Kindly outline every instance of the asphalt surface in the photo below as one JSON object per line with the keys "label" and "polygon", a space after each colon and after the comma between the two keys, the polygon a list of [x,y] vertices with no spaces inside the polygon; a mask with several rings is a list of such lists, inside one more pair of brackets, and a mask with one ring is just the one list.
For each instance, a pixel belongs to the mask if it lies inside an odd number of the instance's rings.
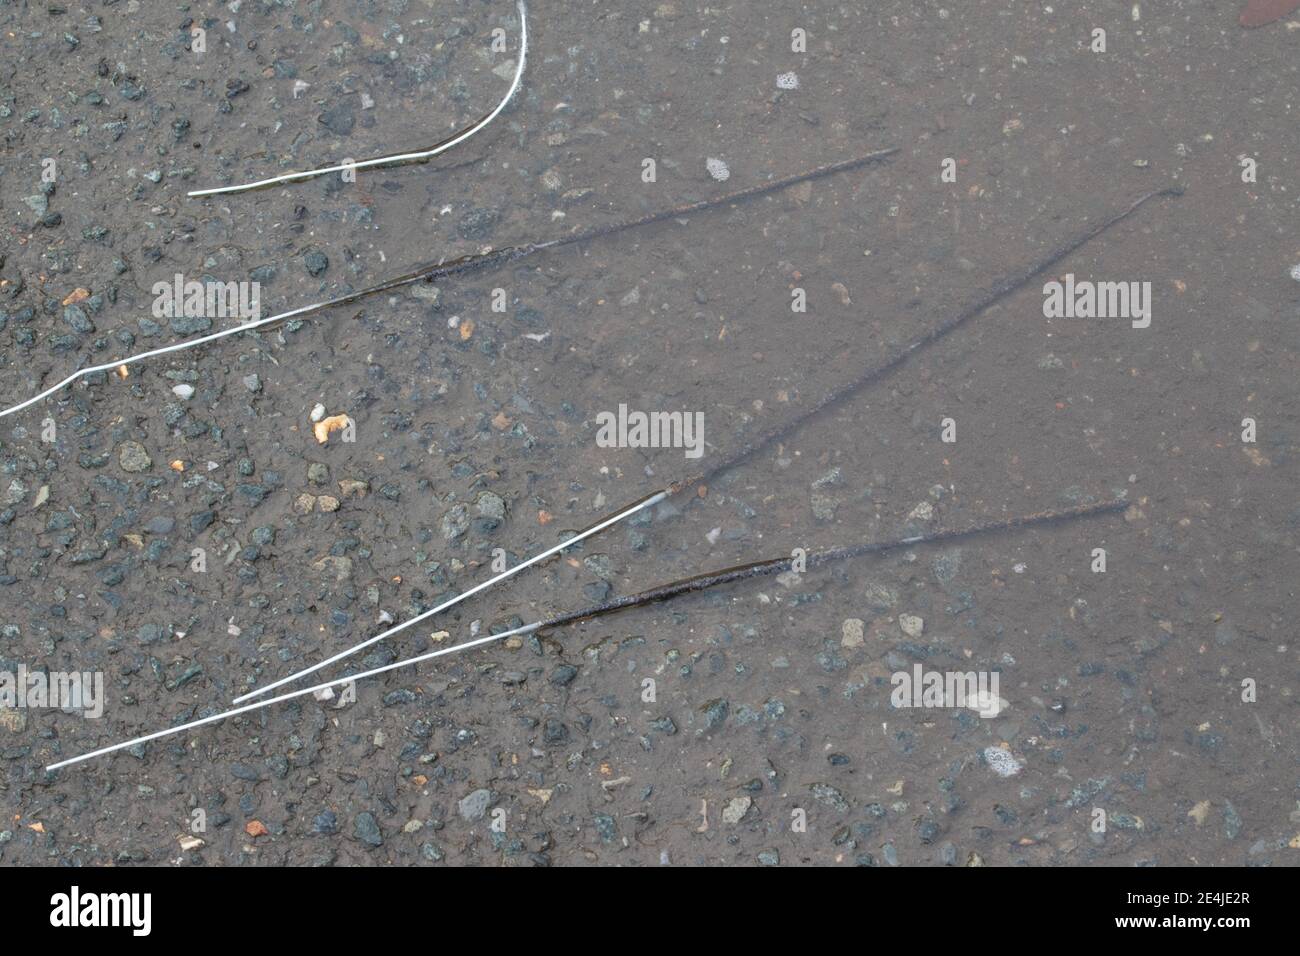
{"label": "asphalt surface", "polygon": [[[901,148],[888,162],[473,275],[399,291],[87,380],[0,423],[0,668],[101,674],[101,717],[28,706],[0,711],[0,864],[662,865],[1294,865],[1300,853],[1296,683],[1297,478],[1297,26],[1286,19],[1244,30],[1236,3],[565,4],[532,3],[530,56],[519,94],[492,127],[431,163],[196,200],[185,191],[430,145],[489,111],[509,86],[520,25],[510,2],[232,3],[205,12],[131,1],[0,6],[0,212],[0,406],[13,405],[77,370],[231,325],[233,317],[155,317],[156,282],[259,282],[264,316],[380,281],[413,266],[631,218],[885,147]],[[1178,184],[1184,196],[1152,203],[872,386],[716,479],[353,658],[355,671],[717,567],[1124,497],[1123,513],[748,582],[480,649],[356,684],[355,698],[303,699],[51,773],[49,763],[225,709],[232,698],[399,623],[492,575],[494,556],[513,563],[781,425],[1060,244],[1151,190]],[[1043,283],[1072,274],[1078,281],[1151,283],[1149,328],[1126,318],[1045,317]],[[598,418],[619,408],[702,414],[704,450],[603,447]],[[996,718],[959,706],[894,707],[893,677],[921,670],[998,675]],[[353,422],[318,443],[312,413]]]}

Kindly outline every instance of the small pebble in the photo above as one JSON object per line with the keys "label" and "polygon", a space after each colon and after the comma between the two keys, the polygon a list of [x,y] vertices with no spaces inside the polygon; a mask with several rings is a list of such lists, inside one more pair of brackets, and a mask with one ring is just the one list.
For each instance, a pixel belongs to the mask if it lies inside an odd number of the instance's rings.
{"label": "small pebble", "polygon": [[369,846],[376,847],[383,845],[382,833],[374,816],[368,812],[364,812],[357,815],[354,821],[357,838]]}
{"label": "small pebble", "polygon": [[152,464],[151,459],[144,447],[135,441],[126,441],[119,447],[119,463],[124,471],[136,473],[148,470]]}
{"label": "small pebble", "polygon": [[1000,776],[1006,778],[1016,775],[1023,769],[1023,765],[1008,749],[998,746],[991,746],[984,749],[983,754],[988,765]]}
{"label": "small pebble", "polygon": [[746,795],[732,799],[722,812],[722,818],[725,823],[732,825],[739,823],[748,811],[752,803],[752,799]]}
{"label": "small pebble", "polygon": [[842,647],[853,648],[861,646],[864,642],[864,623],[863,619],[849,618],[842,623]]}
{"label": "small pebble", "polygon": [[316,277],[324,273],[329,268],[329,260],[327,256],[319,250],[311,250],[303,257],[304,265],[307,271],[311,276]]}
{"label": "small pebble", "polygon": [[479,789],[472,792],[458,802],[458,810],[461,817],[468,822],[474,822],[480,819],[486,814],[491,802],[491,792],[486,789]]}
{"label": "small pebble", "polygon": [[934,517],[934,510],[932,504],[928,501],[922,501],[908,514],[909,519],[919,521],[926,522],[931,521]]}

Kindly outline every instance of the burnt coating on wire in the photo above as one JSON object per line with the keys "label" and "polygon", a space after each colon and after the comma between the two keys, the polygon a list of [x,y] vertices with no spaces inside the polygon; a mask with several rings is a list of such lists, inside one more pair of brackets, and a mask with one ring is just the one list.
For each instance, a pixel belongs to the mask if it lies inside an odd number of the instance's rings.
{"label": "burnt coating on wire", "polygon": [[[1130,504],[1121,498],[1105,502],[1052,511],[1045,511],[965,528],[946,530],[882,542],[865,542],[812,553],[806,556],[806,569],[811,569],[871,554],[879,554],[905,547],[936,544],[954,539],[991,534],[1109,514],[1125,510]],[[696,575],[576,611],[567,612],[541,622],[539,629],[555,627],[628,609],[672,599],[682,595],[706,590],[723,585],[789,571],[794,567],[794,557],[785,556],[740,565]]]}
{"label": "burnt coating on wire", "polygon": [[1180,184],[1142,194],[1126,207],[1064,243],[1020,271],[999,279],[987,294],[952,318],[913,340],[884,362],[865,370],[851,380],[830,392],[815,404],[783,424],[751,440],[701,473],[674,483],[669,490],[673,494],[706,481],[733,468],[764,448],[776,443],[819,414],[842,403],[868,385],[878,380],[902,365],[915,353],[942,340],[1007,296],[1018,290],[1085,244],[1129,217],[1151,199],[1182,196],[1185,190]]}

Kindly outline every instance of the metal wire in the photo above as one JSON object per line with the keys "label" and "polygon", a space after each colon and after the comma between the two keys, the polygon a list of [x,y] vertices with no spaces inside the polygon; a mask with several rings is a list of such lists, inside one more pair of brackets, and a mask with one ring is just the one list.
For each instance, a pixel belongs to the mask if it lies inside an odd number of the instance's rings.
{"label": "metal wire", "polygon": [[426,150],[414,152],[402,153],[282,175],[243,184],[190,191],[188,197],[199,197],[248,191],[281,183],[300,181],[331,173],[366,168],[424,162],[464,142],[491,124],[505,108],[518,90],[525,68],[528,42],[526,5],[523,0],[518,0],[517,6],[521,25],[518,65],[509,89],[497,106],[478,121]]}
{"label": "metal wire", "polygon": [[601,521],[582,532],[459,594],[437,606],[332,656],[234,699],[233,703],[238,703],[266,693],[352,655],[416,624],[456,605],[475,594],[490,588],[535,564],[563,551],[569,547],[662,501],[667,497],[666,492],[659,492],[648,496],[639,502]]}
{"label": "metal wire", "polygon": [[[772,430],[745,444],[700,474],[674,482],[654,495],[658,501],[676,495],[735,467],[763,448],[789,435],[811,419],[848,398],[899,367],[919,351],[938,342],[1029,282],[1078,248],[1130,216],[1150,200],[1158,197],[1182,195],[1180,186],[1145,193],[1124,208],[1067,241],[1025,268],[996,282],[989,293],[937,327],[919,336],[882,363],[866,369],[849,382],[831,391],[819,402]],[[236,698],[235,703],[253,698],[345,658],[377,642],[400,627],[359,643],[331,657]],[[583,536],[614,525],[635,512],[624,504]],[[506,572],[456,597],[445,605],[449,607],[507,577],[514,572]],[[539,556],[527,561],[516,570],[537,562]]]}
{"label": "metal wire", "polygon": [[[259,701],[114,744],[48,765],[45,770],[52,771],[155,740],[175,735],[286,701],[503,640],[507,638],[603,616],[630,608],[664,601],[730,583],[789,570],[792,562],[791,557],[781,557],[686,578],[633,595],[533,622],[498,634],[493,634]],[[809,555],[807,567],[812,568],[869,554],[880,554],[903,547],[943,542],[1114,513],[1128,506],[1122,499],[1058,511],[1041,512],[974,526],[881,542],[865,542]]]}
{"label": "metal wire", "polygon": [[371,296],[421,282],[432,282],[453,276],[495,267],[541,252],[605,237],[620,232],[767,194],[792,185],[882,160],[898,152],[897,148],[889,148],[719,196],[654,213],[635,219],[583,230],[549,241],[505,247],[487,252],[421,264],[411,271],[358,290],[272,316],[239,324],[230,328],[135,355],[78,370],[61,381],[18,404],[0,411],[1,419],[39,402],[87,376],[200,346],[244,332],[252,331],[296,317],[309,315]]}

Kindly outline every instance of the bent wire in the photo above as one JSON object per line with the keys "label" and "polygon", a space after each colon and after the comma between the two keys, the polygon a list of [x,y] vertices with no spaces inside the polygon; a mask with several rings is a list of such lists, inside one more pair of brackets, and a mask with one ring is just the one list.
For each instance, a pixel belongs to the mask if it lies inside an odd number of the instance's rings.
{"label": "bent wire", "polygon": [[304,171],[285,174],[247,183],[189,191],[189,198],[243,192],[283,183],[300,181],[331,173],[367,168],[423,162],[451,149],[480,132],[493,122],[510,102],[519,88],[525,68],[528,41],[526,8],[524,0],[518,0],[517,6],[520,18],[520,48],[517,68],[509,89],[496,107],[476,122],[429,148],[422,151],[395,154],[360,161],[350,162]]}

